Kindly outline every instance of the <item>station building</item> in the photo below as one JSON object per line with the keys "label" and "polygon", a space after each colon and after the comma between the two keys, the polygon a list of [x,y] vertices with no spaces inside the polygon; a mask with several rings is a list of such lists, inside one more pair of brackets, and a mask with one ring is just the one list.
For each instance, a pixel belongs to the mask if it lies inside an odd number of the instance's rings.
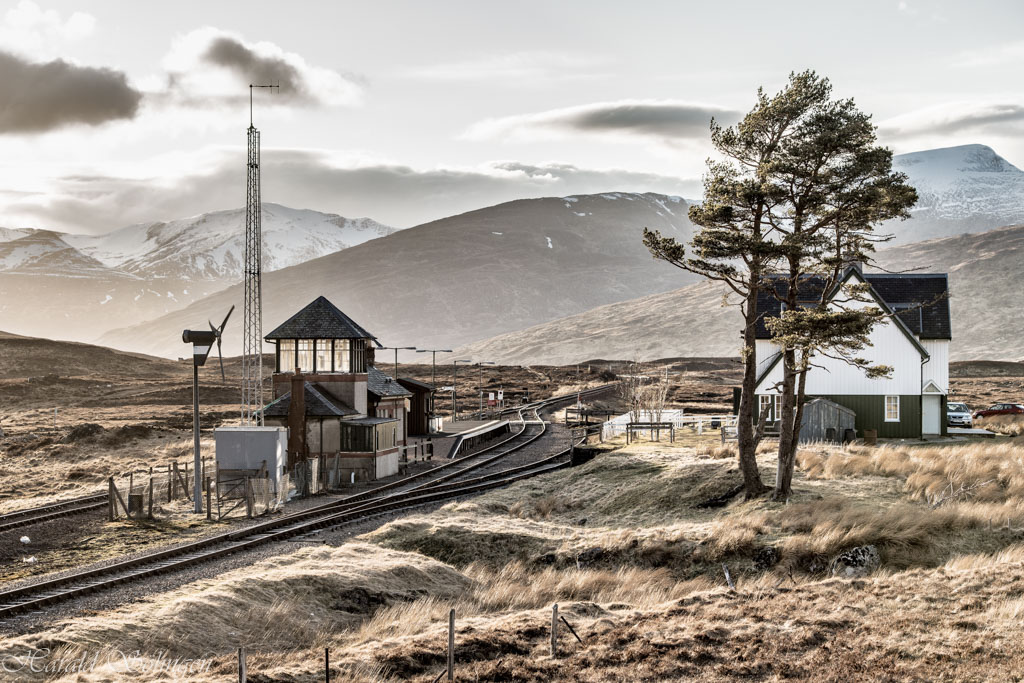
{"label": "station building", "polygon": [[322,458],[338,482],[373,480],[398,473],[400,456],[408,442],[412,391],[375,366],[375,349],[381,346],[374,336],[321,296],[265,336],[265,341],[275,345],[275,371],[272,376],[273,399],[264,409],[265,424],[289,427],[288,465],[311,458]]}

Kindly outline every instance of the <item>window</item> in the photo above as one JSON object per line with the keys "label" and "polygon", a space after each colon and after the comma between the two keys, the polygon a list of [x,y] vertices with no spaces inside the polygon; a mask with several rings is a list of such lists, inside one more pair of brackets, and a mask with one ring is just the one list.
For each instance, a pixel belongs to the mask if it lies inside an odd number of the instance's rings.
{"label": "window", "polygon": [[314,360],[314,344],[313,340],[297,340],[298,353],[297,366],[304,372],[312,372]]}
{"label": "window", "polygon": [[356,373],[366,373],[365,350],[365,344],[364,340],[358,339],[356,340],[351,340],[352,353],[351,354],[351,372]]}
{"label": "window", "polygon": [[760,395],[760,401],[758,413],[755,419],[759,420],[761,412],[767,407],[769,411],[767,418],[767,422],[774,422],[781,418],[781,394],[773,395]]}
{"label": "window", "polygon": [[316,348],[316,370],[318,373],[331,371],[331,364],[332,360],[331,353],[331,340],[326,340],[321,339],[315,340]]}
{"label": "window", "polygon": [[296,365],[295,346],[295,340],[289,339],[283,339],[278,341],[278,372],[288,372],[293,371]]}
{"label": "window", "polygon": [[885,396],[885,422],[899,422],[900,418],[900,396]]}
{"label": "window", "polygon": [[334,341],[334,372],[346,373],[350,373],[350,342],[346,339],[339,339]]}

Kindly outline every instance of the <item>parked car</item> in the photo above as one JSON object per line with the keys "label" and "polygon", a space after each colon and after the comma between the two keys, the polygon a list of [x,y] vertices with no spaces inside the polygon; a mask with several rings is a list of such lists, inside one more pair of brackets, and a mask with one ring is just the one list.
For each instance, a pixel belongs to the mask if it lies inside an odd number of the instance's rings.
{"label": "parked car", "polygon": [[951,402],[947,404],[947,425],[951,427],[964,427],[971,428],[973,423],[971,411],[965,403],[959,403]]}
{"label": "parked car", "polygon": [[1024,414],[1024,405],[1009,403],[996,404],[986,409],[976,411],[973,416],[974,419],[999,415],[1003,415]]}

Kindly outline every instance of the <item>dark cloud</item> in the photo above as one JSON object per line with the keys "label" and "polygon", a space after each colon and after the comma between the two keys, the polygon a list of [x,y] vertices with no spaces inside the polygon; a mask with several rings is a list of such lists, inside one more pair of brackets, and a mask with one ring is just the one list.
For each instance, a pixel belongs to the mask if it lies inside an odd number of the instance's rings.
{"label": "dark cloud", "polygon": [[730,124],[739,119],[738,112],[704,106],[680,104],[648,104],[613,103],[564,117],[562,124],[566,127],[584,131],[611,132],[622,131],[654,136],[688,138],[707,136],[710,122],[713,117],[721,122]]}
{"label": "dark cloud", "polygon": [[0,52],[0,133],[38,133],[76,124],[97,125],[113,120],[134,118],[138,111],[142,97],[141,93],[130,86],[124,73],[109,69],[78,66],[59,60],[42,63],[32,63],[11,54]]}
{"label": "dark cloud", "polygon": [[[629,171],[586,169],[567,164],[526,164],[502,161],[477,169],[438,169],[420,170],[401,165],[370,165],[337,168],[323,153],[295,150],[264,150],[263,155],[263,198],[268,201],[355,217],[366,216],[400,228],[514,199],[614,191],[649,191],[690,196],[699,190],[699,181]],[[43,197],[31,197],[7,205],[11,211],[38,216],[40,227],[105,232],[130,223],[163,220],[234,207],[237,201],[225,201],[225,197],[244,197],[245,168],[241,152],[206,173],[184,177],[174,184],[152,180],[132,180],[82,175],[63,179],[58,190]]]}
{"label": "dark cloud", "polygon": [[712,106],[672,101],[644,100],[624,100],[624,101],[596,103],[541,112],[486,120],[473,125],[464,136],[471,139],[486,139],[501,138],[509,135],[527,137],[581,133],[590,134],[626,134],[651,137],[667,140],[706,139],[709,134],[709,125],[712,118],[724,124],[731,124],[739,120],[739,112]]}
{"label": "dark cloud", "polygon": [[282,93],[309,101],[314,99],[308,89],[306,82],[296,67],[280,58],[259,55],[240,41],[230,36],[219,36],[212,41],[203,56],[204,61],[230,69],[243,79],[251,84],[278,84]]}
{"label": "dark cloud", "polygon": [[938,106],[904,115],[883,123],[878,127],[883,135],[898,137],[913,137],[931,135],[948,135],[960,133],[985,133],[1006,134],[1019,132],[1024,122],[1024,106],[1016,103],[959,103]]}

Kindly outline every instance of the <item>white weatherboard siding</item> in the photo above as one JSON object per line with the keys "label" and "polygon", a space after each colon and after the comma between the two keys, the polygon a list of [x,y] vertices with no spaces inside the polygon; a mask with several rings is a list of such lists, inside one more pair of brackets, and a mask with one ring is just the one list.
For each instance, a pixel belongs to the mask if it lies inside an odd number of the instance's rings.
{"label": "white weatherboard siding", "polygon": [[770,340],[764,339],[757,339],[755,342],[757,365],[757,376],[760,376],[771,362],[779,351],[779,346]]}
{"label": "white weatherboard siding", "polygon": [[949,340],[922,340],[922,344],[929,354],[929,360],[923,365],[923,377],[922,386],[930,380],[936,384],[944,393],[948,393],[949,381]]}
{"label": "white weatherboard siding", "polygon": [[[807,375],[806,394],[810,396],[845,395],[919,395],[921,391],[921,354],[894,322],[886,321],[875,326],[870,335],[871,345],[857,354],[875,364],[884,364],[894,367],[891,378],[869,379],[864,372],[841,360],[819,356],[814,357],[815,366]],[[783,371],[781,361],[772,370],[759,384],[757,393],[776,393],[766,388],[782,381]]]}

